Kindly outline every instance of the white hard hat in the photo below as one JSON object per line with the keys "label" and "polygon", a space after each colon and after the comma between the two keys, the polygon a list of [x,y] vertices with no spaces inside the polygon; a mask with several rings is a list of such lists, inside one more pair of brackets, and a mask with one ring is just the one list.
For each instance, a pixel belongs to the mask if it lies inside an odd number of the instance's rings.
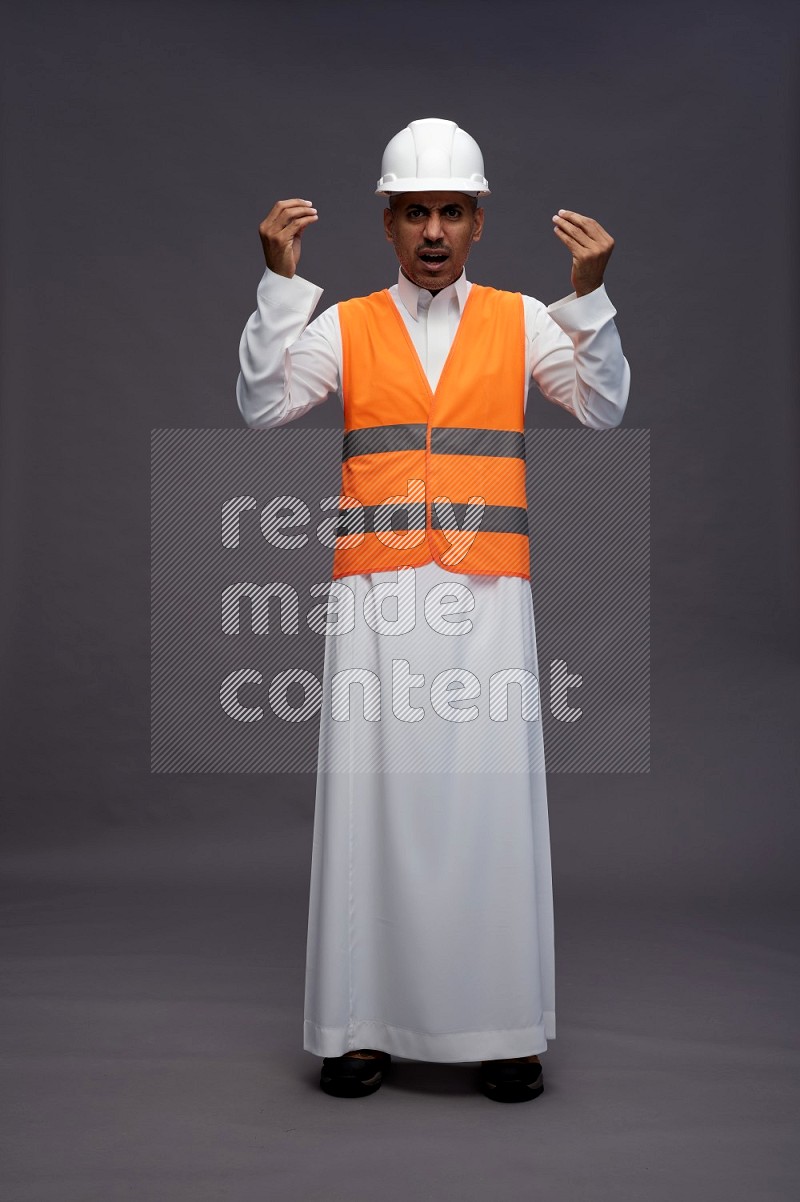
{"label": "white hard hat", "polygon": [[390,140],[383,154],[381,173],[375,194],[384,195],[409,191],[460,191],[474,196],[489,194],[488,183],[484,176],[484,164],[481,151],[476,141],[453,121],[435,118],[427,118],[413,121]]}

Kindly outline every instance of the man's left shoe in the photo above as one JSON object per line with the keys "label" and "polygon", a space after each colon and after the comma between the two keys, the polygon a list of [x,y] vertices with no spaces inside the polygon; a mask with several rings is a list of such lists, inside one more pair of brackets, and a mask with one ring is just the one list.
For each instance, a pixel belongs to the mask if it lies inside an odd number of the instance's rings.
{"label": "man's left shoe", "polygon": [[498,1102],[518,1102],[531,1100],[541,1095],[544,1089],[541,1063],[523,1058],[494,1060],[482,1063],[479,1070],[479,1082],[481,1091],[488,1097]]}

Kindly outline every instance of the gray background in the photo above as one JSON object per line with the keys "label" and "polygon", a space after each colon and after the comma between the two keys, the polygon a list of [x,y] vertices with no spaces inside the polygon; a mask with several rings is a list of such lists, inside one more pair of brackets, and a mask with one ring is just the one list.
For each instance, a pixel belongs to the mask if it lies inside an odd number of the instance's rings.
{"label": "gray background", "polygon": [[[526,1189],[560,1199],[794,1197],[797,947],[793,929],[797,817],[797,256],[798,14],[788,3],[404,5],[43,3],[4,6],[2,166],[2,602],[5,987],[4,1197],[23,1200],[339,1198],[484,1198]],[[302,1050],[301,1021],[313,776],[149,774],[149,440],[151,427],[234,427],[237,344],[263,268],[256,226],[279,196],[308,195],[322,216],[306,237],[300,272],[325,288],[322,305],[390,283],[397,271],[372,191],[385,141],[410,118],[451,116],[483,144],[490,187],[486,232],[469,265],[472,279],[554,300],[570,292],[568,253],[550,231],[559,206],[594,215],[618,240],[606,278],[633,378],[626,423],[653,431],[653,743],[650,775],[555,775],[550,790],[556,905],[559,1034],[544,1058],[547,1089],[535,1107],[493,1107],[474,1091],[468,1067],[399,1062],[393,1086],[349,1104],[318,1092],[318,1061]],[[531,425],[569,425],[569,416],[533,395]],[[312,420],[336,425],[342,418],[331,402]]]}

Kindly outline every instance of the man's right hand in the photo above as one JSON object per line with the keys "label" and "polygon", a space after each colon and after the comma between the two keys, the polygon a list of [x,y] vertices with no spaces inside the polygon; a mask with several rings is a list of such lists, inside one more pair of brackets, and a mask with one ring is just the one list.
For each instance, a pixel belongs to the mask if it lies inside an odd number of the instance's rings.
{"label": "man's right hand", "polygon": [[259,226],[259,232],[267,266],[275,273],[290,278],[294,276],[301,253],[301,235],[306,226],[318,219],[317,211],[309,201],[301,199],[288,199],[277,202]]}

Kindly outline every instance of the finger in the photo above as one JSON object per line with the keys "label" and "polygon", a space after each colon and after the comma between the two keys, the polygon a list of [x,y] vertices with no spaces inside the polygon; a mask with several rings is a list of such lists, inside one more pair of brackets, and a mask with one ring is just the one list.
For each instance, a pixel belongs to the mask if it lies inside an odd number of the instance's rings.
{"label": "finger", "polygon": [[588,233],[595,231],[605,233],[602,226],[593,218],[589,218],[583,213],[575,213],[573,209],[560,209],[557,215],[584,230]]}
{"label": "finger", "polygon": [[305,212],[317,212],[316,208],[310,202],[300,201],[287,203],[281,207],[280,214],[282,216],[302,211]]}
{"label": "finger", "polygon": [[592,243],[588,240],[584,234],[575,227],[570,227],[563,223],[554,224],[553,229],[556,234],[572,248],[576,248],[582,250],[589,250],[593,249]]}
{"label": "finger", "polygon": [[586,235],[594,240],[613,242],[610,234],[596,220],[576,212],[561,209],[554,219],[558,217],[571,226],[583,231]]}
{"label": "finger", "polygon": [[579,246],[571,236],[564,231],[554,226],[554,232],[565,245],[567,245],[570,250],[581,250],[585,248]]}
{"label": "finger", "polygon": [[288,241],[295,236],[299,236],[308,225],[312,224],[318,220],[317,215],[313,215],[303,218],[299,218],[284,229],[283,234],[289,235]]}
{"label": "finger", "polygon": [[270,211],[261,224],[261,229],[272,228],[282,228],[292,216],[300,213],[317,212],[310,202],[299,200],[279,201]]}
{"label": "finger", "polygon": [[313,206],[303,204],[284,208],[279,211],[272,220],[268,219],[266,223],[267,227],[274,230],[283,230],[295,220],[300,217],[316,215],[317,211]]}
{"label": "finger", "polygon": [[276,236],[282,239],[289,239],[294,236],[308,225],[318,220],[318,214],[309,214],[295,218],[275,233]]}

